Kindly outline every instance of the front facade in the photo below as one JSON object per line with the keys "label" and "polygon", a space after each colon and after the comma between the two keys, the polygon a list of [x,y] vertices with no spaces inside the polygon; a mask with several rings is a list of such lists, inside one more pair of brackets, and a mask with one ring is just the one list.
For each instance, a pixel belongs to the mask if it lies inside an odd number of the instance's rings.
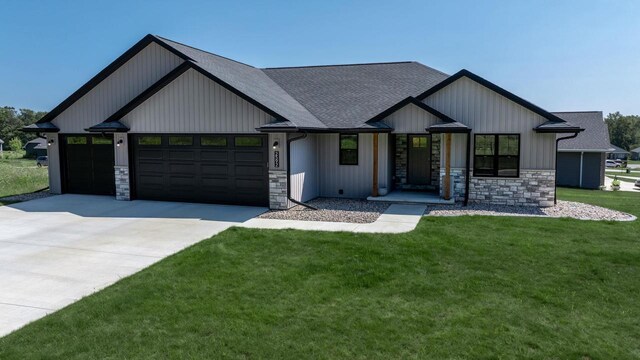
{"label": "front facade", "polygon": [[47,134],[51,192],[112,195],[121,200],[140,199],[252,205],[281,209],[319,197],[367,198],[395,191],[428,191],[462,202],[482,202],[494,204],[552,206],[555,194],[556,134],[572,135],[583,129],[526,101],[465,70],[450,76],[415,62],[259,69],[149,34],[43,118],[24,130]]}
{"label": "front facade", "polygon": [[620,160],[627,160],[631,153],[615,145],[611,144],[610,145],[610,146],[613,150],[607,154],[607,159]]}
{"label": "front facade", "polygon": [[33,157],[46,156],[47,154],[47,142],[45,138],[38,138],[31,140],[26,143],[23,148],[25,151],[25,156],[29,157]]}

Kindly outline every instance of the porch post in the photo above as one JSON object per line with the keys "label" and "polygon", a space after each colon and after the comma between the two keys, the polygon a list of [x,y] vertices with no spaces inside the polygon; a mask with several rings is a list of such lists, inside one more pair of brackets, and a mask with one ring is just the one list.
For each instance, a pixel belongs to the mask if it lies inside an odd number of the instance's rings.
{"label": "porch post", "polygon": [[379,133],[373,133],[373,167],[372,196],[377,197],[378,195],[379,182],[378,179],[378,143]]}
{"label": "porch post", "polygon": [[450,181],[451,165],[450,167],[451,157],[451,140],[452,136],[451,133],[445,133],[445,176],[443,184],[444,190],[444,194],[443,199],[448,200],[451,198],[450,193],[451,186]]}

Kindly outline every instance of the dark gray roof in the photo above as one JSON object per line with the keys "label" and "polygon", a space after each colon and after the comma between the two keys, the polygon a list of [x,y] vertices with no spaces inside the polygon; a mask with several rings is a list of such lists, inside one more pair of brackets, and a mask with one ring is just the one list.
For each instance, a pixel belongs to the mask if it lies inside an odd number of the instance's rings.
{"label": "dark gray roof", "polygon": [[[551,113],[570,123],[581,128],[585,129],[583,132],[579,133],[577,137],[572,139],[563,140],[558,143],[558,150],[564,151],[579,150],[593,150],[606,151],[611,149],[609,135],[607,126],[603,118],[603,113],[600,111],[582,111],[580,112],[554,112]],[[558,137],[563,137],[563,134],[559,134]]]}
{"label": "dark gray roof", "polygon": [[385,63],[275,68],[262,69],[266,74],[297,100],[322,122],[331,128],[357,128],[385,110],[408,97],[417,96],[448,77],[448,75],[416,62],[398,62],[396,63]]}
{"label": "dark gray roof", "polygon": [[636,147],[638,148],[631,149],[630,152],[635,153],[640,153],[640,147]]}
{"label": "dark gray roof", "polygon": [[38,138],[40,137],[36,138],[27,142],[25,145],[26,146],[28,144],[38,144],[36,145],[42,144],[46,144],[46,142],[47,140],[43,138]]}
{"label": "dark gray roof", "polygon": [[274,117],[288,120],[295,126],[301,128],[325,128],[326,126],[315,117],[289,94],[285,91],[261,70],[257,68],[217,55],[166,39],[156,36],[160,41],[188,57],[196,65],[214,77],[249,97],[273,112]]}
{"label": "dark gray roof", "polygon": [[629,152],[615,145],[611,144],[610,143],[610,147],[613,148],[612,154],[613,153],[618,153],[625,154],[629,154]]}
{"label": "dark gray roof", "polygon": [[470,131],[469,127],[461,123],[454,121],[450,121],[446,122],[440,122],[430,126],[426,130],[432,133],[465,133]]}

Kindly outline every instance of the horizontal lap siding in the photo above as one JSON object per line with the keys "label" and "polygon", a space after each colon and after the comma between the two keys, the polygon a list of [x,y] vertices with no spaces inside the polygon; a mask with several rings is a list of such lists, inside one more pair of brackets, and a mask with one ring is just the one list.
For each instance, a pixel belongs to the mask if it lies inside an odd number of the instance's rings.
{"label": "horizontal lap siding", "polygon": [[112,74],[55,118],[52,122],[60,128],[62,133],[82,133],[87,128],[103,121],[180,64],[183,60],[155,43],[151,43]]}
{"label": "horizontal lap siding", "polygon": [[317,147],[317,135],[310,135],[305,139],[298,140],[291,143],[291,195],[293,199],[300,201],[307,201],[319,196],[318,182],[318,155],[316,151]]}
{"label": "horizontal lap siding", "polygon": [[[536,126],[546,121],[546,119],[512,101],[473,81],[463,77],[425,99],[424,102],[454,119],[472,128],[473,133],[521,133],[521,159],[520,168],[525,169],[553,169],[555,165],[555,134],[536,134],[532,129]],[[452,142],[452,167],[464,167],[466,139],[462,136]]]}
{"label": "horizontal lap siding", "polygon": [[201,132],[208,133],[257,133],[256,127],[274,121],[273,117],[191,68],[125,116],[122,121],[130,127],[132,133],[155,133],[162,132],[185,133]]}
{"label": "horizontal lap siding", "polygon": [[408,104],[387,117],[382,121],[392,127],[394,133],[426,133],[426,128],[438,122],[438,118],[425,110],[413,104]]}
{"label": "horizontal lap siding", "polygon": [[[359,137],[358,165],[339,165],[339,134],[319,134],[318,139],[317,149],[319,156],[320,192],[320,196],[329,197],[365,198],[371,194],[372,185],[373,159],[372,153],[373,151],[373,134],[360,134]],[[339,189],[343,189],[344,193],[340,196]]]}

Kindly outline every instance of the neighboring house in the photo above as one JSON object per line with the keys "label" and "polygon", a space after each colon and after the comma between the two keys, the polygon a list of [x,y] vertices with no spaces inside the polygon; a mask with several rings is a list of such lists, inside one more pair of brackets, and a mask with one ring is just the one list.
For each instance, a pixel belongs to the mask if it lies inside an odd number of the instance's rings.
{"label": "neighboring house", "polygon": [[630,154],[629,152],[615,145],[611,144],[610,143],[610,147],[614,149],[614,150],[608,153],[607,158],[610,159],[618,159],[625,160],[629,158]]}
{"label": "neighboring house", "polygon": [[261,69],[149,34],[36,123],[24,130],[48,134],[50,186],[53,193],[113,194],[118,199],[146,199],[268,206],[279,210],[316,197],[364,198],[399,189],[433,191],[445,198],[501,204],[553,205],[555,193],[556,133],[580,133],[580,128],[464,69],[452,76],[415,62],[406,62],[275,68]]}
{"label": "neighboring house", "polygon": [[37,138],[29,141],[22,147],[25,151],[25,156],[31,157],[46,156],[47,154],[47,143],[46,139],[41,138]]}
{"label": "neighboring house", "polygon": [[635,148],[630,151],[631,155],[631,159],[634,160],[640,160],[640,147],[636,147],[638,148]]}
{"label": "neighboring house", "polygon": [[4,142],[1,138],[0,140],[0,155],[3,151],[3,146]]}
{"label": "neighboring house", "polygon": [[563,186],[596,189],[604,185],[606,153],[615,150],[610,147],[609,133],[601,111],[588,111],[586,112],[554,112],[553,114],[584,129],[576,138],[560,141],[558,146],[557,163],[558,168],[556,178],[557,186]]}

